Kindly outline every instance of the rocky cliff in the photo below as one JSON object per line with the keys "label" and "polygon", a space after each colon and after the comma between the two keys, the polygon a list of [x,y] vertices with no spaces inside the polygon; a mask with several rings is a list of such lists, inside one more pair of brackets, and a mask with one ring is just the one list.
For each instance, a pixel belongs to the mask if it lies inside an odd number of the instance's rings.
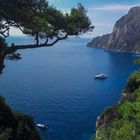
{"label": "rocky cliff", "polygon": [[129,10],[128,14],[122,17],[118,20],[114,26],[113,31],[111,34],[103,35],[104,36],[94,38],[91,42],[89,42],[87,46],[92,47],[99,47],[103,48],[107,50],[117,51],[126,52],[140,52],[140,6],[136,7],[134,7]]}
{"label": "rocky cliff", "polygon": [[96,125],[96,137],[91,140],[140,140],[140,71],[137,71],[130,76],[128,80],[125,88],[122,95],[121,99],[119,103],[109,108],[108,108],[98,117]]}

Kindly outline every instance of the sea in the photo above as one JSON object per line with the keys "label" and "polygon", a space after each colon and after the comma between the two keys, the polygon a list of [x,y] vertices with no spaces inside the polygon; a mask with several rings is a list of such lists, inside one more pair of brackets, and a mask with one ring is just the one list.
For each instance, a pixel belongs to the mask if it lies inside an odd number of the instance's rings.
{"label": "sea", "polygon": [[[61,42],[60,42],[52,47],[22,50],[18,51],[21,55],[22,59],[17,61],[9,60],[5,59],[5,68],[0,76],[0,93],[6,100],[7,104],[11,106],[13,110],[25,113],[34,117],[35,123],[39,123],[47,125],[48,129],[43,130],[38,128],[38,130],[43,140],[90,140],[91,136],[95,134],[96,126],[96,121],[101,112],[107,107],[117,104],[121,96],[122,91],[130,74],[139,69],[139,65],[135,65],[133,62],[136,57],[134,54],[128,53],[124,53],[108,52],[102,49],[96,48],[91,48],[86,46],[91,39],[72,38]],[[9,45],[14,42],[16,44],[26,44],[33,43],[33,39],[29,37],[21,37],[16,36],[7,38],[7,41]],[[98,80],[94,79],[95,75],[99,74],[104,73],[108,75],[107,80]]]}

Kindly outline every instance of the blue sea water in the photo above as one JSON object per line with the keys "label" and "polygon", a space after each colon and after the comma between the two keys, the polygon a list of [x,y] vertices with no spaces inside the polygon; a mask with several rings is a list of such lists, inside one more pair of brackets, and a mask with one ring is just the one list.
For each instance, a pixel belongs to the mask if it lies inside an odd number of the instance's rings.
{"label": "blue sea water", "polygon": [[[132,54],[107,52],[101,49],[89,48],[85,46],[90,39],[77,39],[72,39],[65,41],[59,43],[53,47],[47,48],[23,50],[19,52],[22,54],[22,59],[18,61],[5,60],[6,66],[3,73],[0,77],[0,94],[5,97],[8,104],[15,110],[31,115],[35,118],[36,123],[44,123],[48,125],[48,130],[39,130],[43,140],[90,140],[91,135],[95,133],[95,126],[97,117],[105,108],[118,102],[121,96],[121,92],[124,87],[128,77],[131,73],[139,68],[138,66],[133,64],[134,57]],[[32,40],[25,37],[12,37],[7,40],[10,45],[13,41],[19,44],[26,44],[32,42]],[[94,75],[103,72],[109,75],[108,79],[104,80],[94,80]]]}

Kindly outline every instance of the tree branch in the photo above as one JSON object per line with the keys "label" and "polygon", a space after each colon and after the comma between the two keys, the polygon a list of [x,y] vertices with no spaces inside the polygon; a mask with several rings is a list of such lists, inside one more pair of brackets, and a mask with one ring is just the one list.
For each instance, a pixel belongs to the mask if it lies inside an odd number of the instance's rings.
{"label": "tree branch", "polygon": [[58,41],[66,39],[68,36],[68,34],[67,34],[63,37],[57,37],[56,40],[49,44],[45,44],[48,46],[52,46],[58,42]]}
{"label": "tree branch", "polygon": [[51,43],[47,44],[48,42],[48,38],[44,44],[35,45],[37,44],[27,45],[14,45],[13,43],[11,47],[7,47],[7,49],[1,54],[5,57],[9,54],[14,52],[18,50],[25,49],[41,48],[50,47],[57,43],[58,41],[66,39],[68,36],[68,34],[67,34],[63,37],[57,37],[56,40]]}
{"label": "tree branch", "polygon": [[0,34],[5,38],[9,36],[9,30],[10,28],[7,22],[6,22],[1,26],[0,27]]}

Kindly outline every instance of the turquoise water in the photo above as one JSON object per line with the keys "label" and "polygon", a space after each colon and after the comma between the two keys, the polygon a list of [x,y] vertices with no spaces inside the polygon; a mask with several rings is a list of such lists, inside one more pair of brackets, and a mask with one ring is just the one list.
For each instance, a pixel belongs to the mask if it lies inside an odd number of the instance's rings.
{"label": "turquoise water", "polygon": [[[19,52],[22,54],[22,59],[18,61],[5,60],[6,67],[0,78],[0,94],[5,97],[8,104],[12,106],[16,111],[20,111],[33,116],[37,123],[46,123],[48,127],[48,131],[39,130],[43,140],[88,140],[95,131],[95,125],[97,117],[104,109],[106,107],[114,104],[118,102],[123,88],[129,75],[135,70],[138,69],[138,65],[133,65],[134,58],[132,54],[107,52],[101,49],[96,49],[85,47],[89,39],[72,39],[67,41],[63,41],[51,48],[23,50]],[[32,39],[22,38],[15,38],[8,38],[9,45],[13,41],[17,43],[25,43],[32,42]],[[108,79],[102,81],[93,79],[95,75],[102,72],[103,72],[109,75]]]}

